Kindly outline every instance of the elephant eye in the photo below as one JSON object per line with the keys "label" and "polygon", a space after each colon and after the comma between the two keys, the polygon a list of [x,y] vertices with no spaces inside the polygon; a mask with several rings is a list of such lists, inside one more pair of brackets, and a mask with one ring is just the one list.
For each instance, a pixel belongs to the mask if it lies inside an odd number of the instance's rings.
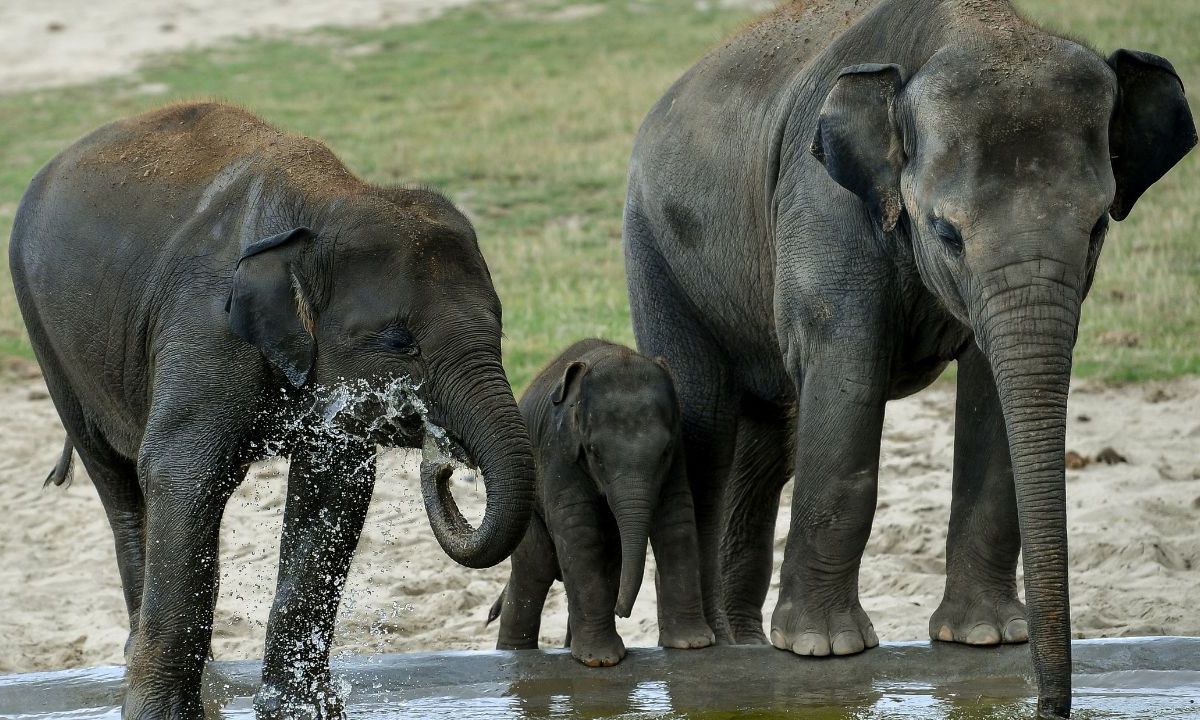
{"label": "elephant eye", "polygon": [[378,339],[388,350],[409,356],[417,356],[421,353],[413,334],[405,328],[398,325],[392,325],[379,332]]}
{"label": "elephant eye", "polygon": [[956,255],[961,255],[964,247],[963,239],[960,232],[954,225],[944,218],[934,218],[933,227],[935,233],[944,245]]}

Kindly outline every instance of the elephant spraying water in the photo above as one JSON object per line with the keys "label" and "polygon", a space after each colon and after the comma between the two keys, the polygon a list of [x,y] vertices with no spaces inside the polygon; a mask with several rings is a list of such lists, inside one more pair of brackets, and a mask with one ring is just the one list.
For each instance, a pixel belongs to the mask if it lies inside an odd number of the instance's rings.
{"label": "elephant spraying water", "polygon": [[[433,191],[373,186],[358,180],[320,143],[278,131],[240,108],[205,103],[174,105],[103,127],[61,152],[34,178],[18,209],[9,258],[20,309],[69,442],[50,481],[65,480],[74,447],[96,486],[113,529],[129,618],[127,719],[201,718],[200,677],[212,630],[218,531],[224,506],[251,462],[271,453],[291,456],[278,581],[256,707],[260,718],[340,717],[344,711],[328,665],[335,613],[372,492],[376,445],[427,447],[422,483],[431,526],[450,557],[473,568],[494,565],[510,554],[526,531],[534,480],[530,442],[500,361],[501,309],[472,227],[451,203]],[[488,504],[479,528],[467,526],[447,489],[449,455],[483,471]]]}

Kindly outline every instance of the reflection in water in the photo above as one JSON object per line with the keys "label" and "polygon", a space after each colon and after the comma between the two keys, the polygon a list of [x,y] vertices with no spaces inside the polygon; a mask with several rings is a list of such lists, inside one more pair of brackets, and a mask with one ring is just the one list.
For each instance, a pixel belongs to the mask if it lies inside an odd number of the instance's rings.
{"label": "reflection in water", "polygon": [[[514,681],[467,683],[445,687],[404,688],[403,678],[393,677],[390,691],[360,685],[351,696],[350,720],[388,720],[399,717],[423,720],[519,720],[529,718],[552,720],[718,720],[833,719],[866,720],[1014,720],[1032,717],[1035,705],[1022,681],[981,680],[940,685],[877,682],[862,692],[817,694],[791,683],[749,683],[743,674],[738,688],[721,676],[669,672],[666,679],[634,680],[600,672],[565,678],[536,677]],[[1200,672],[1135,672],[1076,677],[1075,716],[1089,720],[1114,720],[1126,718],[1195,718],[1200,704]],[[0,676],[0,715],[7,720],[119,720],[120,710],[113,705],[68,710],[70,697],[78,697],[83,705],[94,705],[96,700],[86,701],[87,671],[69,671],[31,676]],[[254,720],[252,700],[244,696],[231,699],[219,712],[227,720]],[[27,708],[44,707],[47,698],[58,702],[53,711],[28,712]]]}
{"label": "reflection in water", "polygon": [[673,709],[670,691],[666,681],[640,681],[629,695],[629,709],[635,712],[641,712],[653,715],[657,717],[670,713]]}

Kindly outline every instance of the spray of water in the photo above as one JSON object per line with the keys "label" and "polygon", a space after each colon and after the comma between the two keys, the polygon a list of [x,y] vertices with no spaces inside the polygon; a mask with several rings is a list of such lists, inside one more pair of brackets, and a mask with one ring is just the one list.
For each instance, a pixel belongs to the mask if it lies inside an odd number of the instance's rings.
{"label": "spray of water", "polygon": [[[342,379],[332,383],[305,388],[301,396],[294,390],[282,389],[276,402],[264,403],[263,420],[278,428],[257,450],[263,458],[283,454],[289,442],[293,451],[302,449],[315,459],[321,459],[332,463],[345,448],[353,444],[404,445],[422,445],[423,459],[460,465],[466,459],[445,430],[429,419],[429,409],[419,393],[421,385],[405,375],[384,380]],[[285,414],[283,424],[279,426],[277,414],[281,407],[292,408]]]}
{"label": "spray of water", "polygon": [[[406,376],[372,382],[360,379],[344,380],[299,391],[281,390],[281,395],[264,404],[260,427],[266,430],[262,444],[254,449],[256,455],[263,457],[302,453],[308,466],[319,474],[329,473],[345,479],[371,477],[361,451],[364,446],[421,446],[423,459],[458,466],[457,459],[465,459],[447,432],[429,419],[429,409],[420,395],[420,385]],[[299,639],[292,671],[297,674],[293,682],[302,683],[309,670],[302,658],[308,656],[308,651],[324,651],[324,640],[314,631],[313,636]],[[392,612],[380,612],[368,631],[382,650],[387,634],[393,629],[407,606],[393,603]],[[333,685],[311,688],[333,707],[344,706],[350,685],[343,679],[333,679]],[[333,536],[345,532],[338,520],[322,510],[317,519]],[[343,600],[339,618],[345,618],[362,599],[351,591]]]}

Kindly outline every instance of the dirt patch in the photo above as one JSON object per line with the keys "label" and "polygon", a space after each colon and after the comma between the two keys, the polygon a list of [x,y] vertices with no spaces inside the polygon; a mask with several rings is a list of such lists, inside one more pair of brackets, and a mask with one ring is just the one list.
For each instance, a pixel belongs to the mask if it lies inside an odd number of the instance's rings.
{"label": "dirt patch", "polygon": [[325,26],[378,26],[419,22],[451,8],[469,4],[472,0],[270,0],[243,3],[236,0],[179,0],[170,3],[157,0],[41,0],[37,2],[0,2],[0,91],[81,83],[132,71],[148,55],[202,46],[237,37],[273,36]]}

